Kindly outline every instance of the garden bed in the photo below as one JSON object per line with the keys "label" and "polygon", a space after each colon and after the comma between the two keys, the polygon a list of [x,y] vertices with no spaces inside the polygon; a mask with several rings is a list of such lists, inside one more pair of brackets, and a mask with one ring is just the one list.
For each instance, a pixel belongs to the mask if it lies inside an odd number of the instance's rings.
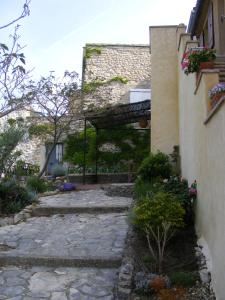
{"label": "garden bed", "polygon": [[147,299],[158,300],[164,299],[173,300],[215,300],[216,298],[210,288],[210,284],[201,282],[199,275],[199,270],[198,261],[195,248],[197,246],[197,242],[194,227],[192,226],[188,226],[181,230],[172,238],[167,247],[167,250],[163,265],[163,274],[170,278],[172,274],[182,272],[193,274],[196,279],[195,284],[191,287],[184,288],[184,296],[176,298],[159,298],[156,294],[149,291],[147,292],[143,290],[136,290],[137,278],[142,273],[144,281],[145,274],[157,274],[157,266],[150,254],[147,246],[145,237],[141,236],[139,232],[134,231],[133,237],[130,241],[130,246],[132,250],[134,260],[133,289],[131,297],[132,300],[143,300]]}

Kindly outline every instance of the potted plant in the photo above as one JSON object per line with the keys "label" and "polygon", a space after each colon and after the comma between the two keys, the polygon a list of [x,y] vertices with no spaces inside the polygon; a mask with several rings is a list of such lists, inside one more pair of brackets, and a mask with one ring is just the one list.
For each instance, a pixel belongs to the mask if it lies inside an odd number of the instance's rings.
{"label": "potted plant", "polygon": [[217,50],[206,48],[199,47],[197,48],[193,48],[188,51],[184,53],[181,63],[182,69],[183,69],[185,74],[187,75],[190,73],[198,72],[202,69],[209,69],[213,68],[213,62],[216,57],[215,53],[216,51]]}
{"label": "potted plant", "polygon": [[212,89],[210,89],[208,93],[210,98],[210,105],[212,109],[218,102],[222,97],[223,96],[225,96],[225,82],[221,83],[219,83],[215,85]]}

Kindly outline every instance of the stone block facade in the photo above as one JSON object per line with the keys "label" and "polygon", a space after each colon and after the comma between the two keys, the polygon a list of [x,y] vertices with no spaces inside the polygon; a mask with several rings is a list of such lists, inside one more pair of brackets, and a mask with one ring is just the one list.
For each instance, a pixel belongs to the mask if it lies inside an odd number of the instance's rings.
{"label": "stone block facade", "polygon": [[[97,44],[88,44],[84,47],[83,70],[83,75],[82,79],[84,94],[83,99],[84,109],[88,109],[96,107],[105,107],[117,103],[129,103],[131,89],[150,89],[151,79],[151,66],[149,45]],[[87,87],[91,89],[89,91],[85,91]]]}

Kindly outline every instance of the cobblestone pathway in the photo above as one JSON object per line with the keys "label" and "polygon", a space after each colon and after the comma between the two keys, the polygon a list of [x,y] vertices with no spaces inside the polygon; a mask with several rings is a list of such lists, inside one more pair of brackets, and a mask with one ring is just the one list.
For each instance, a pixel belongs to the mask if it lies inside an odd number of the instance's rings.
{"label": "cobblestone pathway", "polygon": [[123,197],[107,197],[102,190],[89,190],[40,198],[41,202],[34,212],[35,216],[20,224],[0,227],[0,299],[17,300],[47,299],[52,300],[63,300],[114,299],[113,294],[114,285],[117,279],[117,272],[120,265],[128,227],[126,220],[126,212],[131,203],[131,199]]}

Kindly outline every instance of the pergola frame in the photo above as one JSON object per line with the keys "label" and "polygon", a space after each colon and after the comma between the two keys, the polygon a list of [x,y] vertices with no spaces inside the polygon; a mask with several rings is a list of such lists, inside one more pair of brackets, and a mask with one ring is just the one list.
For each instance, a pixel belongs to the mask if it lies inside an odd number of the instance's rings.
{"label": "pergola frame", "polygon": [[[83,162],[84,160],[83,167],[83,184],[85,184],[86,168],[86,156],[87,134],[87,121],[96,129],[96,161],[95,170],[96,182],[97,184],[98,166],[98,134],[99,130],[104,129],[110,129],[117,130],[117,129],[121,130],[121,128],[116,128],[117,126],[136,123],[142,119],[149,120],[151,119],[151,113],[150,108],[151,110],[150,100],[146,100],[140,102],[125,104],[116,105],[112,107],[103,110],[99,112],[88,111],[85,115],[84,120],[84,151]],[[148,128],[142,129],[144,128],[137,128],[135,127],[131,129],[122,129],[125,130],[148,130]]]}

